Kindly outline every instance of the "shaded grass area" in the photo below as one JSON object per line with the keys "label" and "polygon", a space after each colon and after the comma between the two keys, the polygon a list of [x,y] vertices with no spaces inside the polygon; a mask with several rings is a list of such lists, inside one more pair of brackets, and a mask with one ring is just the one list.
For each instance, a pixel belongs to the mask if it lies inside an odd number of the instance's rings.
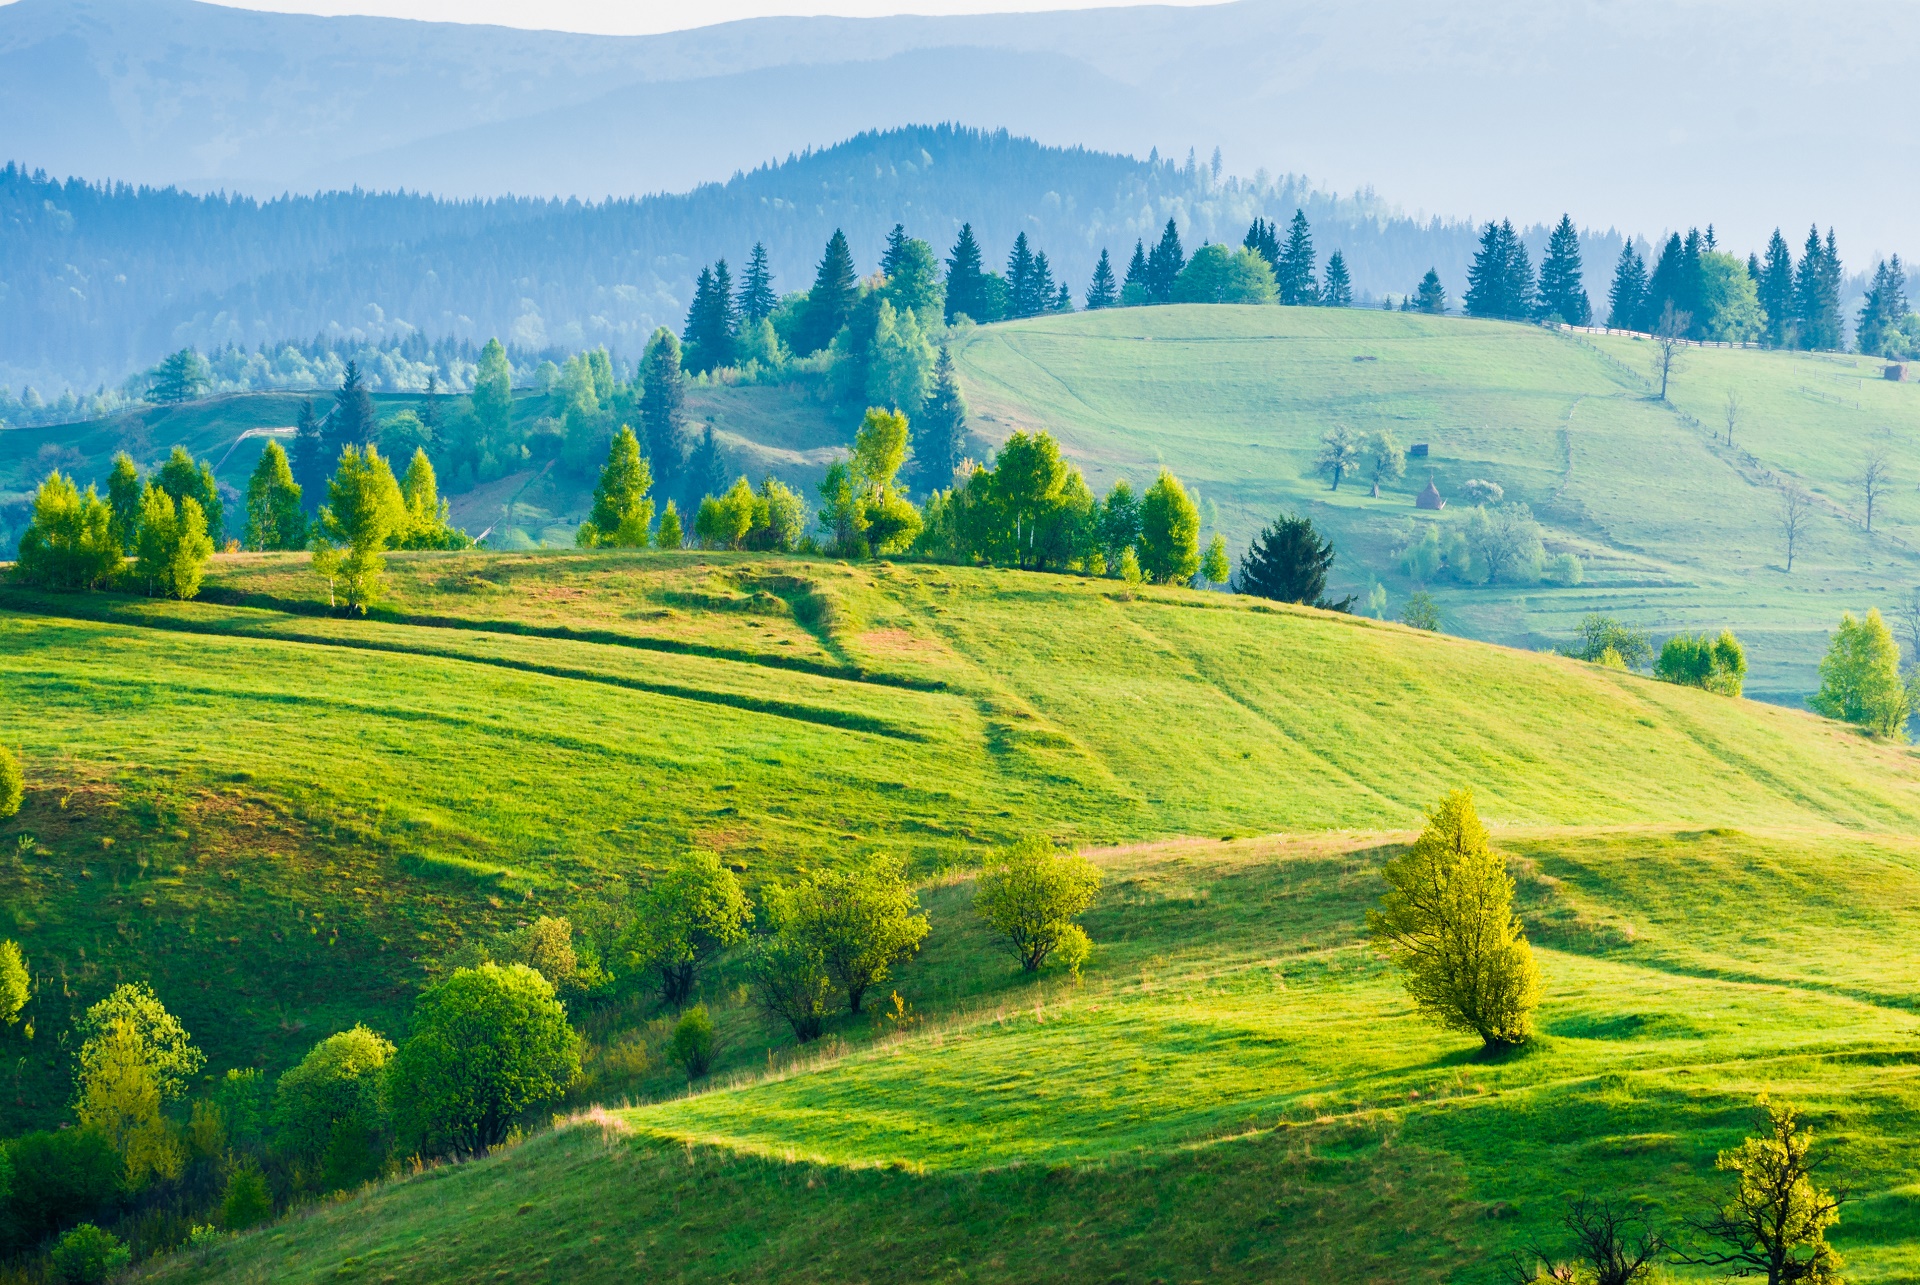
{"label": "shaded grass area", "polygon": [[[936,935],[897,983],[921,1021],[871,1040],[844,1024],[841,1043],[765,1072],[737,1049],[714,1090],[596,1114],[488,1160],[394,1183],[160,1269],[167,1280],[313,1279],[338,1270],[372,1279],[609,1280],[625,1272],[688,1280],[1493,1280],[1504,1253],[1532,1240],[1553,1243],[1565,1199],[1584,1191],[1640,1200],[1670,1230],[1720,1190],[1712,1157],[1750,1130],[1755,1093],[1787,1095],[1808,1109],[1833,1177],[1855,1191],[1836,1236],[1854,1281],[1901,1281],[1920,1269],[1920,1213],[1906,1141],[1920,1125],[1920,1015],[1905,1005],[1866,1003],[1818,984],[1848,932],[1878,929],[1847,900],[1802,902],[1799,882],[1852,864],[1855,836],[1827,831],[1739,836],[1631,829],[1505,832],[1495,837],[1521,864],[1524,915],[1540,947],[1547,996],[1534,1045],[1499,1061],[1413,1017],[1397,983],[1361,944],[1361,918],[1398,836],[1171,843],[1096,853],[1108,882],[1087,923],[1098,945],[1084,984],[1022,983],[966,914],[967,882],[945,882],[926,893]],[[1657,942],[1618,930],[1687,876],[1703,846],[1705,860],[1780,872],[1765,894],[1727,903],[1716,921]],[[1878,839],[1865,873],[1899,917],[1920,903],[1920,849],[1908,840]],[[1675,968],[1675,953],[1703,948],[1751,965],[1772,958],[1779,976],[1764,983]],[[1898,937],[1879,957],[1892,976],[1911,970],[1915,949]]]}

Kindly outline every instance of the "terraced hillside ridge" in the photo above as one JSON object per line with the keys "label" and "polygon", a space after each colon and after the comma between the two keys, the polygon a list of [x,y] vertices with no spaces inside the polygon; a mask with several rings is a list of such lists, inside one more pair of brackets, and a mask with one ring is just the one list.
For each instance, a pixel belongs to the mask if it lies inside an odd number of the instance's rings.
{"label": "terraced hillside ridge", "polygon": [[[1552,331],[1529,325],[1345,309],[1189,306],[1125,309],[996,325],[972,331],[954,347],[978,430],[997,442],[1016,427],[1051,431],[1099,488],[1122,476],[1140,485],[1163,463],[1199,492],[1204,517],[1238,549],[1276,512],[1300,508],[1331,533],[1342,554],[1333,577],[1344,593],[1385,583],[1394,612],[1413,586],[1397,557],[1426,527],[1462,521],[1464,481],[1493,480],[1544,523],[1549,553],[1572,552],[1584,562],[1584,583],[1462,586],[1443,574],[1433,584],[1451,631],[1524,646],[1564,642],[1587,611],[1609,611],[1659,632],[1732,627],[1750,648],[1749,694],[1796,704],[1819,685],[1814,669],[1842,609],[1890,608],[1920,581],[1920,387],[1881,378],[1885,363],[1872,357],[1717,349],[1686,349],[1665,405],[1651,397],[1650,342]],[[1430,447],[1374,499],[1364,478],[1350,476],[1336,494],[1313,469],[1322,434],[1339,425]],[[1788,574],[1778,524],[1779,487],[1793,480],[1811,489],[1819,505]],[[1876,502],[1871,536],[1857,479],[1873,451],[1885,451],[1901,483]],[[1415,509],[1413,499],[1431,477],[1452,504],[1438,515]],[[1732,447],[1725,444],[1727,392],[1739,396]]]}

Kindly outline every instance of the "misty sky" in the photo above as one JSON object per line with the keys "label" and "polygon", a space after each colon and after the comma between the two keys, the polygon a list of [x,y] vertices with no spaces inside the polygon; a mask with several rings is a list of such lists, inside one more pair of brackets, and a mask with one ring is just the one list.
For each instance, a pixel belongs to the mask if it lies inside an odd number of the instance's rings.
{"label": "misty sky", "polygon": [[[235,7],[329,15],[373,15],[437,21],[466,22],[608,34],[643,34],[707,25],[739,19],[775,15],[831,15],[869,17],[906,13],[935,15],[1133,6],[1148,0],[226,0]],[[1156,3],[1189,5],[1219,0],[1152,0]]]}

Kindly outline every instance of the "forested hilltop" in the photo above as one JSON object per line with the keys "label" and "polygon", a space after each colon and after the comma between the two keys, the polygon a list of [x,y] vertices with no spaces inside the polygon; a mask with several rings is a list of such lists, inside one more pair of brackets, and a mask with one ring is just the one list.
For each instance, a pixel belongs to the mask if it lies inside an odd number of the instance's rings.
{"label": "forested hilltop", "polygon": [[[682,323],[700,265],[763,242],[778,290],[804,289],[830,233],[843,228],[857,263],[873,264],[897,222],[944,247],[970,222],[990,262],[1000,263],[1019,232],[1050,253],[1056,273],[1080,294],[1104,248],[1117,255],[1175,218],[1188,245],[1238,242],[1256,217],[1283,224],[1303,208],[1325,248],[1343,250],[1357,303],[1407,292],[1433,267],[1456,299],[1464,293],[1479,230],[1472,222],[1409,219],[1369,192],[1346,198],[1315,190],[1299,176],[1231,178],[1218,157],[1143,160],[946,125],[870,133],[684,193],[603,202],[515,199],[461,202],[403,193],[338,192],[267,200],[51,179],[14,166],[0,171],[0,383],[35,386],[40,404],[110,386],[176,348],[277,347],[312,337],[397,344],[414,336],[477,345],[496,335],[511,348],[576,350],[601,344],[632,361],[656,326]],[[1583,238],[1588,263],[1612,263],[1624,243],[1612,232]],[[1520,231],[1538,259],[1549,235],[1545,227]],[[379,388],[425,387],[421,371]]]}

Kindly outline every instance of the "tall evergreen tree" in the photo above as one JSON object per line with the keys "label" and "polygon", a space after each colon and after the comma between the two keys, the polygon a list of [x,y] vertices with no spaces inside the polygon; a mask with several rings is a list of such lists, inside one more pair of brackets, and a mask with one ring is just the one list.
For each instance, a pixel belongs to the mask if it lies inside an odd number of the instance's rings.
{"label": "tall evergreen tree", "polygon": [[901,264],[901,257],[905,250],[909,239],[903,224],[897,222],[888,234],[880,265],[881,274],[890,278],[898,274]]}
{"label": "tall evergreen tree", "polygon": [[427,389],[415,408],[416,417],[420,420],[427,442],[432,445],[439,445],[442,426],[441,396],[437,370],[429,372]]}
{"label": "tall evergreen tree", "polygon": [[679,340],[663,326],[653,334],[642,361],[643,396],[640,410],[651,476],[665,494],[678,493],[685,476],[686,446],[684,424],[684,388]]}
{"label": "tall evergreen tree", "polygon": [[1155,248],[1148,256],[1145,266],[1145,284],[1151,302],[1164,304],[1172,301],[1176,281],[1187,264],[1184,249],[1174,220],[1170,217]]}
{"label": "tall evergreen tree", "polygon": [[1766,341],[1770,347],[1781,348],[1789,346],[1794,339],[1795,267],[1789,246],[1777,227],[1767,246],[1765,261],[1761,268],[1757,291],[1760,304],[1766,314]]}
{"label": "tall evergreen tree", "polygon": [[298,412],[293,457],[293,474],[302,491],[303,503],[309,516],[317,513],[327,474],[327,459],[321,426],[315,416],[313,402],[303,399]]}
{"label": "tall evergreen tree", "polygon": [[1274,271],[1277,279],[1280,268],[1281,252],[1275,224],[1257,216],[1243,240],[1243,247],[1260,254]]}
{"label": "tall evergreen tree", "polygon": [[1571,326],[1587,326],[1591,320],[1591,305],[1582,281],[1582,264],[1578,234],[1568,215],[1564,216],[1551,234],[1546,255],[1541,264],[1538,308],[1543,318],[1556,317]]}
{"label": "tall evergreen tree", "polygon": [[771,316],[778,303],[777,297],[773,289],[766,248],[763,243],[756,242],[751,253],[749,263],[743,275],[735,311],[743,322],[755,324]]}
{"label": "tall evergreen tree", "polygon": [[150,374],[146,400],[161,405],[177,404],[201,396],[210,381],[210,373],[205,362],[193,347],[181,349],[165,358]]}
{"label": "tall evergreen tree", "polygon": [[1618,261],[1609,294],[1609,314],[1607,324],[1610,329],[1634,330],[1638,328],[1645,301],[1648,281],[1644,262],[1629,237]]}
{"label": "tall evergreen tree", "polygon": [[1119,292],[1107,250],[1103,248],[1093,273],[1085,299],[1086,307],[1089,311],[1113,307],[1119,301]]}
{"label": "tall evergreen tree", "polygon": [[1072,313],[1074,309],[1070,288],[1065,281],[1059,283],[1051,305],[1050,311],[1057,313]]}
{"label": "tall evergreen tree", "polygon": [[1816,227],[1812,227],[1796,274],[1795,287],[1796,346],[1808,350],[1832,350],[1840,347],[1841,327],[1838,293],[1840,274],[1837,251],[1831,231],[1823,246]]}
{"label": "tall evergreen tree", "polygon": [[1006,273],[1007,295],[1007,316],[1017,319],[1035,315],[1042,309],[1036,294],[1034,276],[1035,260],[1025,231],[1018,234],[1009,257]]}
{"label": "tall evergreen tree", "polygon": [[326,458],[329,464],[348,446],[359,448],[373,441],[377,428],[371,397],[356,362],[349,360],[346,365],[342,386],[336,393],[334,407],[326,428]]}
{"label": "tall evergreen tree", "polygon": [[1651,271],[1635,329],[1652,332],[1670,303],[1678,313],[1685,310],[1683,301],[1687,291],[1685,280],[1685,251],[1681,235],[1673,232],[1664,245]]}
{"label": "tall evergreen tree", "polygon": [[687,476],[683,491],[688,507],[698,512],[700,500],[707,496],[719,496],[726,493],[730,479],[727,461],[716,440],[712,426],[705,425],[703,433],[690,455],[687,467]]}
{"label": "tall evergreen tree", "polygon": [[1905,292],[1905,270],[1897,254],[1877,265],[1867,296],[1859,312],[1856,327],[1856,348],[1863,354],[1878,356],[1905,355],[1890,351],[1889,331],[1896,332],[1909,310]]}
{"label": "tall evergreen tree", "polygon": [[1443,315],[1447,309],[1447,295],[1436,269],[1430,268],[1421,281],[1414,299],[1414,310],[1431,315]]}
{"label": "tall evergreen tree", "polygon": [[1303,210],[1297,210],[1289,228],[1288,236],[1274,271],[1280,302],[1287,305],[1310,306],[1319,303],[1319,292],[1315,276],[1316,260],[1312,242],[1310,225]]}
{"label": "tall evergreen tree", "polygon": [[1464,304],[1467,314],[1474,317],[1517,320],[1529,316],[1532,308],[1533,282],[1530,260],[1510,221],[1503,220],[1500,224],[1487,223],[1483,229],[1479,247],[1470,266]]}
{"label": "tall evergreen tree", "polygon": [[1044,312],[1053,311],[1057,302],[1057,290],[1048,258],[1044,252],[1035,252],[1029,284],[1031,311],[1028,315],[1037,315]]}
{"label": "tall evergreen tree", "polygon": [[1319,301],[1322,306],[1343,308],[1352,306],[1353,299],[1350,278],[1342,252],[1336,250],[1328,260],[1325,277],[1325,285]]}
{"label": "tall evergreen tree", "polygon": [[1529,318],[1534,315],[1537,294],[1536,281],[1529,253],[1523,241],[1512,228],[1510,222],[1503,220],[1503,232],[1507,253],[1506,294],[1515,319]]}
{"label": "tall evergreen tree", "polygon": [[859,287],[847,240],[842,230],[836,229],[826,247],[796,331],[794,347],[796,356],[808,356],[827,347],[851,317],[859,295]]}
{"label": "tall evergreen tree", "polygon": [[918,417],[914,422],[912,441],[916,480],[921,491],[927,493],[952,487],[964,452],[966,429],[966,410],[949,350],[943,344],[936,362],[932,387]]}
{"label": "tall evergreen tree", "polygon": [[1123,282],[1123,291],[1126,286],[1137,286],[1143,291],[1147,291],[1149,271],[1148,262],[1142,240],[1136,239],[1136,246]]}
{"label": "tall evergreen tree", "polygon": [[731,283],[726,263],[722,258],[714,267],[701,269],[683,335],[684,339],[685,369],[690,373],[699,374],[732,364],[735,325]]}
{"label": "tall evergreen tree", "polygon": [[991,312],[989,291],[980,248],[969,223],[963,225],[947,263],[948,267],[944,312],[946,323],[951,324],[961,315],[983,324],[998,319]]}

